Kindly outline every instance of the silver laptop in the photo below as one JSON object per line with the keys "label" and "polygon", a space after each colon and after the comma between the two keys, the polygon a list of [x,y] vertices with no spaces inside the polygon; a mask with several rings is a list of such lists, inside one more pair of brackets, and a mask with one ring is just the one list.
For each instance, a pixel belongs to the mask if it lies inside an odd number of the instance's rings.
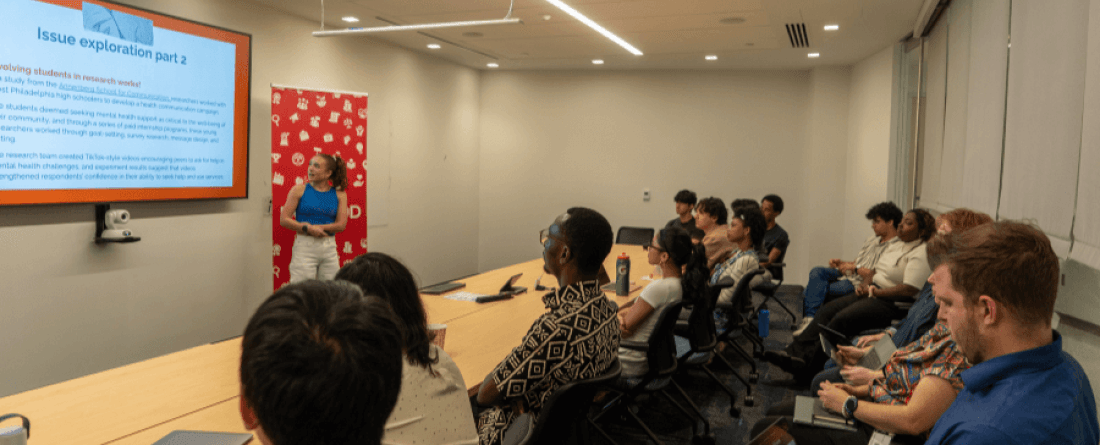
{"label": "silver laptop", "polygon": [[804,396],[796,396],[794,417],[793,419],[795,423],[840,430],[849,431],[857,431],[854,421],[845,419],[842,414],[832,412],[825,408],[820,399]]}

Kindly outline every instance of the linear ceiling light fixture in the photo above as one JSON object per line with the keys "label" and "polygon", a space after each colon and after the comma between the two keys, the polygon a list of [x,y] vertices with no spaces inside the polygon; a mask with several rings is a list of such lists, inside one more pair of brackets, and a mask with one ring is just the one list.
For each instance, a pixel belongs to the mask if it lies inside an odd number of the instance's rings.
{"label": "linear ceiling light fixture", "polygon": [[633,54],[639,56],[643,55],[642,52],[619,37],[609,31],[571,7],[567,5],[560,0],[547,0],[547,1],[609,39]]}
{"label": "linear ceiling light fixture", "polygon": [[379,27],[363,28],[351,28],[343,30],[325,31],[323,28],[324,17],[323,16],[323,0],[322,1],[322,30],[312,32],[313,37],[322,37],[367,34],[381,32],[408,31],[414,31],[445,28],[483,26],[515,24],[523,24],[521,19],[511,17],[514,0],[513,1],[505,18],[501,19],[466,21],[431,23],[426,24],[404,25],[395,25]]}

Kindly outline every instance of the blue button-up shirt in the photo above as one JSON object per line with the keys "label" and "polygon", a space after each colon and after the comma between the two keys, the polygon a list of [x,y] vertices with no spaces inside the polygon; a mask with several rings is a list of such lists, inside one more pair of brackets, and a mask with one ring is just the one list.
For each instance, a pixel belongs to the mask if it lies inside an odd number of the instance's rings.
{"label": "blue button-up shirt", "polygon": [[976,365],[961,373],[964,387],[951,406],[935,425],[926,444],[1087,444],[1092,445],[1100,442],[1100,429],[1093,392],[1087,377],[1081,366],[1072,356],[1062,351],[1061,335],[1054,331],[1052,344],[1041,347],[997,357]]}

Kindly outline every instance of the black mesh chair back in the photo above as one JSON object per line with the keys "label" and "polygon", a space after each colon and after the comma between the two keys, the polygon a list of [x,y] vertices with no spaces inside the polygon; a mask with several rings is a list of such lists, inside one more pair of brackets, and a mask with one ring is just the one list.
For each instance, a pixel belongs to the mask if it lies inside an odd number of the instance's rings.
{"label": "black mesh chair back", "polygon": [[589,443],[588,420],[589,408],[600,386],[610,383],[618,379],[621,373],[621,364],[616,357],[608,369],[596,377],[570,382],[558,388],[546,401],[534,426],[528,429],[522,439],[504,440],[508,444],[538,445],[555,445],[565,443]]}
{"label": "black mesh chair back", "polygon": [[615,244],[640,245],[650,244],[656,231],[652,228],[648,228],[623,226],[618,229]]}
{"label": "black mesh chair back", "polygon": [[658,314],[659,320],[652,333],[648,342],[647,359],[650,374],[657,378],[665,377],[674,373],[677,365],[674,328],[684,303],[680,301],[666,306]]}

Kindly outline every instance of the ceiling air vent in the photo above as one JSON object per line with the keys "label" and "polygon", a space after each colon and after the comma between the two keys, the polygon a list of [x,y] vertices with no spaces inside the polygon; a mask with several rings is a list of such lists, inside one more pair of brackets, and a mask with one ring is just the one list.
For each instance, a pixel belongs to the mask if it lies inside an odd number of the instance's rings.
{"label": "ceiling air vent", "polygon": [[809,47],[808,35],[806,31],[805,23],[798,23],[796,24],[786,24],[786,28],[792,48],[804,48]]}

